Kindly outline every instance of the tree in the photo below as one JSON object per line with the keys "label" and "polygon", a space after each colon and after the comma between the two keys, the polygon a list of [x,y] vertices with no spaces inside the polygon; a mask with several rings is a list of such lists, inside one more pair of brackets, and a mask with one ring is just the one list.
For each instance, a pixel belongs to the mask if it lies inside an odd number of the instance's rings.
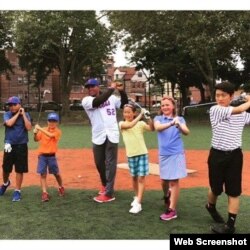
{"label": "tree", "polygon": [[11,21],[10,17],[9,12],[7,12],[1,11],[0,14],[0,74],[5,72],[6,73],[13,71],[11,65],[5,55],[5,50],[11,48],[12,48],[12,35],[10,27],[11,27]]}
{"label": "tree", "polygon": [[133,54],[132,61],[154,72],[154,76],[156,80],[162,79],[169,80],[173,83],[178,83],[185,97],[185,89],[192,84],[202,89],[202,83],[209,85],[210,92],[213,98],[215,80],[223,72],[220,68],[224,68],[230,69],[232,75],[239,70],[235,66],[235,60],[234,56],[237,51],[237,44],[239,23],[242,12],[237,13],[228,11],[135,11],[131,12],[123,11],[113,11],[108,13],[109,18],[114,28],[118,31],[122,31],[124,38],[123,40],[128,51]]}
{"label": "tree", "polygon": [[102,71],[103,63],[112,49],[112,31],[107,29],[104,25],[99,22],[94,11],[30,11],[18,13],[19,17],[16,26],[16,44],[17,50],[20,55],[20,61],[23,67],[29,72],[36,75],[38,85],[43,83],[49,73],[54,69],[60,70],[60,81],[62,94],[63,108],[64,112],[69,115],[69,97],[73,81],[83,83],[83,76],[88,77],[93,76],[98,77]]}

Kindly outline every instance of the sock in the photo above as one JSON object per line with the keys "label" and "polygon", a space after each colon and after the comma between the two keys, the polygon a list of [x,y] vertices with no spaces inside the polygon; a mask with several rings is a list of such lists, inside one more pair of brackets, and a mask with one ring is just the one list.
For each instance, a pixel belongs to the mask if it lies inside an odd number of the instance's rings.
{"label": "sock", "polygon": [[227,225],[230,227],[234,227],[237,215],[237,214],[228,213],[228,218]]}
{"label": "sock", "polygon": [[17,190],[20,194],[21,190],[15,189],[16,192]]}
{"label": "sock", "polygon": [[9,179],[5,184],[4,182],[4,186],[8,186],[9,184]]}

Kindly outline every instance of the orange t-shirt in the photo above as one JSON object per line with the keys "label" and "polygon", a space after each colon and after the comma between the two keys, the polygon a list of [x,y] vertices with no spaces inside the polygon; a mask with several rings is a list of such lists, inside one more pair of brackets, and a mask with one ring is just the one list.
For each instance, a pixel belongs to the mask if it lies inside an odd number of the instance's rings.
{"label": "orange t-shirt", "polygon": [[53,136],[55,137],[50,137],[40,131],[37,133],[36,137],[39,142],[38,154],[52,154],[57,152],[57,145],[59,140],[61,136],[61,130],[57,128],[50,129],[47,127],[43,128],[43,129],[55,135]]}

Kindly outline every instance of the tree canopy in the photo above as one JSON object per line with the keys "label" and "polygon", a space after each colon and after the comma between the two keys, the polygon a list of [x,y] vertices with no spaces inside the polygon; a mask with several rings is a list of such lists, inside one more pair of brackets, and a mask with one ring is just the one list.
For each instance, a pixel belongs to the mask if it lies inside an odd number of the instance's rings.
{"label": "tree canopy", "polygon": [[[236,66],[237,55],[241,55],[243,48],[249,53],[249,47],[247,48],[243,41],[247,41],[245,33],[248,29],[248,37],[249,35],[249,12],[219,11],[109,11],[108,16],[113,28],[120,32],[127,49],[132,55],[131,61],[137,64],[138,67],[145,68],[151,71],[155,80],[159,83],[160,80],[178,83],[182,91],[187,87],[192,85],[202,89],[202,83],[208,85],[212,95],[214,91],[215,80],[221,77],[232,81],[237,85],[241,85],[240,73]],[[183,93],[183,97],[187,93]]]}
{"label": "tree canopy", "polygon": [[8,60],[6,59],[5,54],[5,50],[12,47],[12,42],[11,23],[12,23],[9,14],[8,16],[8,12],[0,12],[0,74],[4,72],[7,73],[12,70],[12,68]]}
{"label": "tree canopy", "polygon": [[107,29],[104,25],[100,23],[94,11],[27,11],[18,13],[18,20],[16,23],[16,46],[17,50],[20,55],[20,62],[22,67],[32,74],[36,75],[38,84],[42,84],[50,72],[54,69],[58,69],[60,73],[60,80],[62,91],[64,107],[68,107],[69,96],[73,82],[83,83],[83,77],[99,76],[103,70],[103,63],[112,50],[112,31]]}

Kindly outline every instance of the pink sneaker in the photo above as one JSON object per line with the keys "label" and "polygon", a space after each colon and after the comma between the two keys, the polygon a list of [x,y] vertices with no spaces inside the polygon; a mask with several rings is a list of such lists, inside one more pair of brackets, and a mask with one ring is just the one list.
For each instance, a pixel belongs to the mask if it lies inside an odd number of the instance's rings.
{"label": "pink sneaker", "polygon": [[64,196],[65,195],[65,191],[64,187],[60,187],[59,186],[58,191],[59,196]]}
{"label": "pink sneaker", "polygon": [[116,197],[112,197],[105,195],[100,195],[98,196],[93,198],[94,200],[95,201],[99,203],[103,203],[110,202],[116,199],[114,198]]}
{"label": "pink sneaker", "polygon": [[47,192],[43,192],[42,195],[42,202],[48,202],[50,198],[49,194]]}
{"label": "pink sneaker", "polygon": [[101,186],[101,188],[99,192],[97,193],[100,195],[104,195],[106,191],[106,187],[105,186]]}
{"label": "pink sneaker", "polygon": [[167,221],[177,218],[177,214],[176,210],[169,209],[159,217],[161,218],[159,219]]}

